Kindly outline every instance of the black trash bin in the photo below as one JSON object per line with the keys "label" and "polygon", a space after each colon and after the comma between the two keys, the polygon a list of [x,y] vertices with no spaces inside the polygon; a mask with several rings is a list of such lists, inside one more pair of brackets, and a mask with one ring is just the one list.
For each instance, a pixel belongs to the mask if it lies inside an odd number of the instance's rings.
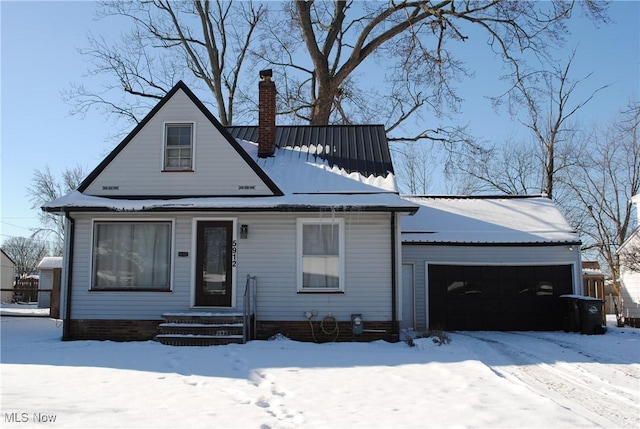
{"label": "black trash bin", "polygon": [[581,325],[580,312],[578,302],[581,297],[577,295],[568,294],[570,295],[559,295],[560,303],[561,327],[566,332],[580,332]]}
{"label": "black trash bin", "polygon": [[589,297],[579,297],[577,304],[578,305],[580,316],[580,332],[583,334],[587,334],[591,335],[596,334],[604,334],[605,330],[602,325],[603,315],[603,305],[604,301],[601,299]]}

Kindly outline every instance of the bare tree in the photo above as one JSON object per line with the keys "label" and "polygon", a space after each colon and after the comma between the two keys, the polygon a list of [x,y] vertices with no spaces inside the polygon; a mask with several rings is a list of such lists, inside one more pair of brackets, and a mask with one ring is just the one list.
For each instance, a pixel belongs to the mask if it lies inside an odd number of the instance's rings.
{"label": "bare tree", "polygon": [[[576,53],[574,49],[565,65],[552,65],[551,70],[542,70],[524,74],[516,72],[512,91],[507,93],[510,111],[515,115],[519,107],[524,106],[528,118],[519,122],[530,131],[537,146],[536,150],[531,153],[537,159],[542,172],[539,190],[550,198],[554,197],[554,187],[556,176],[568,168],[568,160],[575,150],[573,146],[577,127],[572,122],[577,112],[590,102],[597,94],[610,85],[605,85],[598,88],[581,100],[575,100],[576,89],[590,77],[591,73],[581,78],[575,79],[570,76],[571,69]],[[494,102],[499,103],[501,98],[495,98]]]}
{"label": "bare tree", "polygon": [[65,169],[62,173],[62,177],[58,178],[53,175],[48,166],[42,171],[35,169],[31,183],[27,188],[27,193],[32,203],[32,209],[37,209],[41,227],[35,230],[32,236],[42,239],[53,239],[54,245],[52,250],[54,254],[58,255],[62,254],[64,240],[64,232],[65,218],[39,209],[42,205],[77,189],[86,174],[84,167],[77,165],[74,167]]}
{"label": "bare tree", "polygon": [[620,260],[621,267],[624,267],[630,271],[636,272],[640,272],[640,245],[631,245],[625,249],[620,251],[618,255]]}
{"label": "bare tree", "polygon": [[[458,145],[450,148],[453,160],[446,171],[449,178],[462,175],[470,178],[471,189],[464,189],[468,192],[496,192],[508,194],[522,194],[541,193],[559,201],[564,201],[566,188],[557,189],[556,184],[569,169],[576,153],[582,150],[577,136],[579,128],[573,121],[575,115],[608,85],[601,86],[581,99],[576,100],[576,91],[592,74],[576,80],[570,76],[571,68],[575,55],[575,50],[564,66],[554,64],[550,70],[540,70],[522,75],[518,72],[514,75],[513,89],[493,100],[497,107],[506,100],[510,112],[530,133],[531,141],[507,141],[500,145],[488,145],[481,143]],[[525,109],[525,119],[517,118],[521,108]]]}
{"label": "bare tree", "polygon": [[[517,72],[526,56],[547,57],[548,48],[559,42],[566,30],[565,21],[570,17],[576,2],[554,1],[550,2],[520,1],[424,1],[358,2],[339,0],[333,2],[293,1],[286,9],[292,19],[267,27],[267,41],[256,53],[284,71],[285,79],[282,98],[286,112],[312,124],[349,123],[372,117],[383,120],[389,133],[404,133],[402,126],[410,120],[421,119],[426,109],[437,115],[444,111],[443,106],[455,109],[460,101],[453,87],[456,78],[470,74],[463,61],[454,57],[450,45],[454,42],[468,42],[474,30],[489,37],[488,46]],[[403,135],[401,139],[416,140],[427,138],[437,141],[448,141],[447,134],[437,134],[434,129],[423,128],[417,133]],[[364,62],[383,59],[377,75],[357,76],[356,71]],[[606,5],[596,2],[580,2],[594,19],[603,20]]]}
{"label": "bare tree", "polygon": [[35,272],[38,264],[42,258],[48,254],[47,243],[32,238],[20,237],[10,237],[2,243],[2,248],[5,252],[16,264],[16,275],[23,276]]}
{"label": "bare tree", "polygon": [[453,185],[456,193],[467,194],[502,194],[513,195],[534,194],[540,192],[540,165],[534,155],[536,149],[526,142],[516,142],[509,140],[499,145],[488,145],[484,143],[472,143],[462,146],[450,147],[450,160],[445,167],[445,176]]}
{"label": "bare tree", "polygon": [[[115,114],[136,121],[150,108],[143,100],[160,98],[178,78],[202,84],[211,94],[221,123],[231,125],[246,98],[240,90],[243,66],[250,51],[257,59],[281,68],[283,79],[279,82],[281,113],[311,124],[383,122],[392,139],[450,141],[448,130],[422,126],[428,122],[433,126],[433,117],[457,108],[460,99],[454,91],[455,78],[472,75],[462,60],[455,58],[450,45],[471,40],[470,34],[484,34],[482,42],[488,37],[488,54],[496,53],[514,69],[520,68],[525,56],[546,57],[549,47],[560,43],[566,28],[565,24],[578,4],[597,21],[606,21],[606,3],[591,1],[578,2],[555,0],[549,2],[493,0],[488,2],[444,0],[436,3],[428,1],[359,2],[347,1],[297,1],[273,3],[271,19],[268,23],[264,4],[199,0],[184,2],[154,1],[106,2],[103,15],[129,18],[135,27],[118,46],[97,37],[91,38],[91,48],[84,53],[94,60],[93,74],[114,75],[118,84],[107,85],[103,91],[87,90],[80,84],[66,94],[79,113],[98,105]],[[362,63],[379,61],[378,74],[359,76]],[[121,99],[114,99],[113,92],[117,87],[123,90]],[[421,129],[415,133],[412,122],[421,124]],[[262,43],[258,44],[255,36],[259,28]],[[191,79],[186,79],[184,70],[189,70]],[[430,115],[427,122],[424,117],[427,111]]]}
{"label": "bare tree", "polygon": [[398,182],[398,187],[402,193],[414,195],[427,194],[431,188],[433,167],[436,163],[436,158],[434,153],[428,145],[424,145],[413,142],[409,142],[401,145],[399,144],[392,148],[392,153],[394,157],[395,171]]}
{"label": "bare tree", "polygon": [[612,124],[603,130],[595,129],[590,137],[588,150],[575,154],[575,164],[567,178],[567,184],[573,192],[573,197],[582,206],[581,216],[573,218],[580,231],[585,251],[594,251],[605,262],[615,284],[619,278],[620,264],[616,251],[623,242],[628,238],[634,227],[633,222],[632,207],[630,203],[631,197],[638,194],[640,190],[640,104],[636,103],[631,104]]}
{"label": "bare tree", "polygon": [[156,101],[163,97],[178,80],[190,81],[205,88],[212,96],[218,118],[223,125],[229,125],[233,123],[246,56],[256,28],[266,12],[266,5],[246,2],[196,0],[181,2],[164,0],[126,2],[116,1],[103,1],[100,18],[119,17],[132,21],[133,29],[122,36],[122,40],[112,45],[102,37],[90,36],[90,48],[80,51],[93,61],[92,75],[109,75],[116,78],[116,83],[106,85],[101,90],[87,89],[82,85],[74,85],[65,95],[66,100],[73,105],[72,113],[84,113],[92,107],[102,107],[105,112],[137,123]]}

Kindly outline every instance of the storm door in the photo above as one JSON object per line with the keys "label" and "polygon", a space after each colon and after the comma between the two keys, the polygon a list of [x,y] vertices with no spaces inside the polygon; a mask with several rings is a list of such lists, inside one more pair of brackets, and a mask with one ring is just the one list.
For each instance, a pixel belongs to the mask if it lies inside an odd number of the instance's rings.
{"label": "storm door", "polygon": [[196,285],[195,296],[195,306],[232,307],[232,265],[233,221],[202,221],[197,223]]}

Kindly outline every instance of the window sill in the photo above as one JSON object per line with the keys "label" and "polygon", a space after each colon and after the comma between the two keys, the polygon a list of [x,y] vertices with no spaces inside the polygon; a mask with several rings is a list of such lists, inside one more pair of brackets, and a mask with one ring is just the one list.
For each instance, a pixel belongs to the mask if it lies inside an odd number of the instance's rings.
{"label": "window sill", "polygon": [[172,292],[172,289],[148,288],[93,288],[88,290],[90,292]]}
{"label": "window sill", "polygon": [[311,289],[307,290],[298,290],[297,293],[300,294],[345,294],[344,290],[334,290],[314,289]]}
{"label": "window sill", "polygon": [[193,173],[194,171],[194,169],[190,169],[166,169],[160,170],[164,173]]}

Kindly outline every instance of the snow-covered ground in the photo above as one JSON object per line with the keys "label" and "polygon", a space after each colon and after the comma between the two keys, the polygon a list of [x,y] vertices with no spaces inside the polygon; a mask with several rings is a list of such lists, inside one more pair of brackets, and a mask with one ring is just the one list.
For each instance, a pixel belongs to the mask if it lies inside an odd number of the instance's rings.
{"label": "snow-covered ground", "polygon": [[21,303],[8,303],[2,302],[0,305],[0,316],[16,316],[39,317],[48,317],[50,312],[49,308],[38,308],[38,303],[27,303],[29,304]]}
{"label": "snow-covered ground", "polygon": [[452,332],[450,344],[439,346],[430,339],[417,339],[414,346],[381,342],[311,344],[287,340],[253,341],[243,345],[203,347],[171,347],[152,342],[123,343],[92,341],[60,342],[61,324],[48,318],[1,317],[1,404],[0,427],[164,428],[228,428],[483,427],[553,428],[570,427],[640,427],[640,329],[610,327],[605,335],[590,336],[560,332]]}

